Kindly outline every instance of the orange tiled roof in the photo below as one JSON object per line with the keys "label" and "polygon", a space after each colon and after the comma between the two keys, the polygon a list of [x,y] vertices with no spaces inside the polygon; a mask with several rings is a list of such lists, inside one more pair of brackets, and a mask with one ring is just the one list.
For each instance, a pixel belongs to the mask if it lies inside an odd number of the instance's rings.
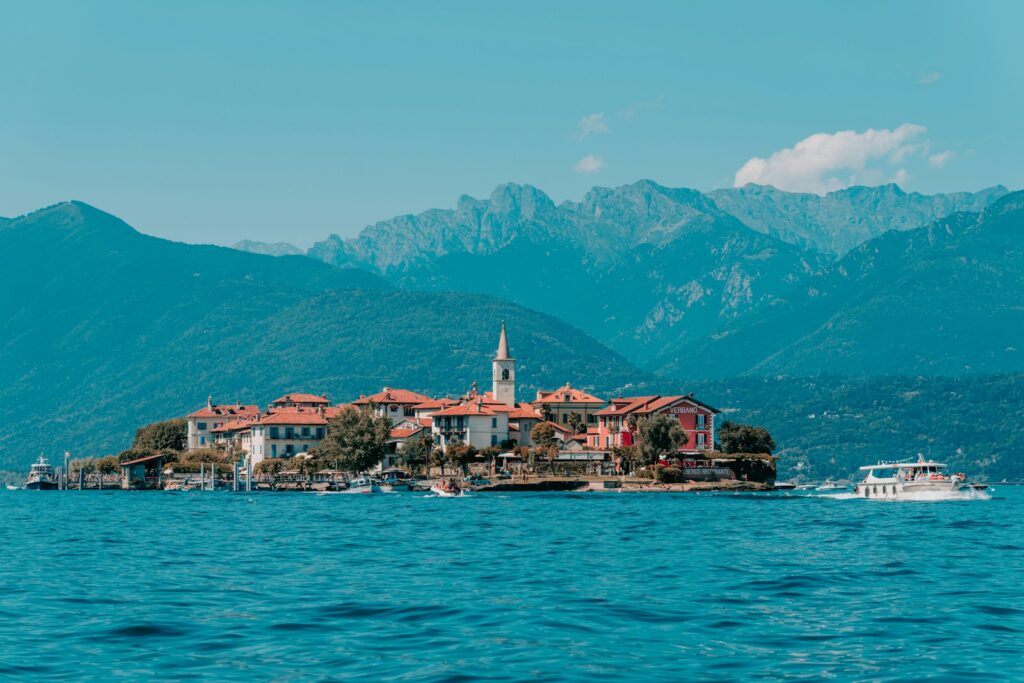
{"label": "orange tiled roof", "polygon": [[411,406],[416,410],[442,409],[453,405],[457,405],[459,402],[454,399],[444,397],[446,398],[433,399]]}
{"label": "orange tiled roof", "polygon": [[537,405],[547,403],[572,403],[595,404],[605,404],[604,400],[579,389],[573,387],[569,384],[567,384],[553,391],[541,391],[539,397],[531,403]]}
{"label": "orange tiled roof", "polygon": [[265,414],[252,424],[263,425],[281,425],[292,426],[299,425],[303,426],[314,425],[318,426],[327,424],[326,409],[323,415],[316,408],[294,408],[292,409],[281,409]]}
{"label": "orange tiled roof", "polygon": [[189,418],[210,418],[227,417],[231,418],[246,417],[254,417],[260,414],[258,406],[253,405],[231,404],[224,405],[215,405],[204,407],[188,415]]}
{"label": "orange tiled roof", "polygon": [[471,402],[448,408],[432,414],[432,417],[445,416],[465,416],[480,415],[493,416],[497,413],[489,406],[475,402]]}
{"label": "orange tiled roof", "polygon": [[326,395],[319,395],[304,393],[291,393],[274,400],[272,403],[276,404],[281,403],[312,403],[320,405],[329,405],[331,401],[327,399]]}
{"label": "orange tiled roof", "polygon": [[607,407],[595,414],[599,416],[617,416],[633,414],[642,415],[648,415],[665,408],[685,401],[704,408],[713,413],[719,413],[720,411],[696,399],[691,395],[682,395],[656,396],[624,397],[611,398]]}
{"label": "orange tiled roof", "polygon": [[394,439],[404,439],[423,431],[422,426],[417,428],[395,428],[390,431],[390,437]]}
{"label": "orange tiled roof", "polygon": [[509,415],[509,419],[534,419],[541,420],[542,416],[529,404],[520,403]]}
{"label": "orange tiled roof", "polygon": [[377,393],[369,396],[364,396],[353,402],[353,405],[382,404],[419,404],[430,401],[431,398],[413,391],[402,389],[396,389],[385,387],[383,391]]}
{"label": "orange tiled roof", "polygon": [[250,419],[248,420],[238,420],[226,423],[218,427],[211,430],[212,433],[223,433],[239,431],[243,431],[250,428],[253,421]]}

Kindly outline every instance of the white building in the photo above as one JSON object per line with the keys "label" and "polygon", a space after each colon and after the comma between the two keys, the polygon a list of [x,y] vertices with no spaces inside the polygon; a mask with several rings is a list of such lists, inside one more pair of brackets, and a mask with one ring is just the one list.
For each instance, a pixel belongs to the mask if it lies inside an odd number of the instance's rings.
{"label": "white building", "polygon": [[326,436],[328,420],[335,416],[344,407],[323,407],[319,408],[299,408],[276,410],[262,416],[251,424],[251,437],[250,456],[253,466],[267,458],[289,458],[305,452],[318,445]]}
{"label": "white building", "polygon": [[432,423],[431,430],[435,445],[445,447],[453,443],[471,445],[479,449],[498,446],[509,439],[509,430],[508,411],[497,411],[487,406],[480,400],[444,409],[431,416]]}
{"label": "white building", "polygon": [[213,430],[217,429],[230,422],[255,419],[260,413],[258,406],[237,404],[219,405],[214,405],[210,396],[205,407],[186,416],[188,426],[187,449],[192,450],[209,447],[213,440]]}
{"label": "white building", "polygon": [[368,396],[362,396],[351,404],[364,409],[371,409],[375,415],[388,417],[392,426],[408,418],[416,418],[416,406],[431,401],[430,397],[409,390],[384,387],[381,392]]}

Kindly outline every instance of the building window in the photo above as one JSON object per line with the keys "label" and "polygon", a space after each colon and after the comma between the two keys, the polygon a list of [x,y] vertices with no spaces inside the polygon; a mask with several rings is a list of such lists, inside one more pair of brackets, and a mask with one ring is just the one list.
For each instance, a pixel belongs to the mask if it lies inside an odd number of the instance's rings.
{"label": "building window", "polygon": [[492,417],[491,423],[492,425],[492,429],[498,428],[497,427],[497,419],[496,417]]}
{"label": "building window", "polygon": [[289,444],[285,446],[285,453],[286,455],[290,455],[294,453],[294,446],[291,444]]}
{"label": "building window", "polygon": [[606,441],[605,445],[607,449],[608,448],[611,446],[611,436],[606,436]]}
{"label": "building window", "polygon": [[199,439],[199,444],[202,445],[206,443],[205,438],[204,436],[200,436]]}
{"label": "building window", "polygon": [[270,438],[274,439],[279,438],[279,431],[278,427],[271,427],[270,430]]}
{"label": "building window", "polygon": [[198,430],[206,430],[207,428],[207,423],[203,422],[199,422],[197,425]]}
{"label": "building window", "polygon": [[704,448],[706,444],[706,435],[702,432],[697,434],[697,448]]}
{"label": "building window", "polygon": [[304,451],[304,452],[309,450],[309,448],[308,444],[303,444],[302,450]]}
{"label": "building window", "polygon": [[316,437],[319,439],[323,439],[325,435],[325,431],[324,428],[317,428],[316,433]]}
{"label": "building window", "polygon": [[413,417],[415,414],[415,412],[412,406],[411,406],[406,405],[404,409],[404,416],[407,417]]}
{"label": "building window", "polygon": [[302,437],[306,437],[310,435],[310,428],[308,427],[302,427]]}
{"label": "building window", "polygon": [[696,429],[706,429],[706,415],[702,413],[698,413],[696,416]]}
{"label": "building window", "polygon": [[568,414],[563,413],[561,417],[561,420],[563,424],[567,423],[568,421]]}
{"label": "building window", "polygon": [[586,419],[588,424],[594,424],[596,421],[595,415],[591,414],[587,414]]}
{"label": "building window", "polygon": [[496,446],[497,444],[497,435],[492,434],[491,437],[491,446]]}
{"label": "building window", "polygon": [[271,457],[276,459],[277,455],[277,446],[276,444],[272,444],[271,451]]}
{"label": "building window", "polygon": [[285,438],[286,438],[290,439],[295,437],[294,428],[292,427],[286,427]]}

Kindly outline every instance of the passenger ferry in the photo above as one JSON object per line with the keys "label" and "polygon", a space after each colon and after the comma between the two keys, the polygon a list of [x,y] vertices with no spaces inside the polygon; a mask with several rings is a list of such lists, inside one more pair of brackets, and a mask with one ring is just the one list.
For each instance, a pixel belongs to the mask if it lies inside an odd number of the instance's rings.
{"label": "passenger ferry", "polygon": [[973,497],[985,490],[988,485],[969,483],[964,473],[946,474],[945,464],[919,457],[916,462],[881,462],[875,465],[861,467],[860,470],[867,472],[864,480],[857,484],[855,491],[857,496],[870,499],[889,500],[933,500],[965,498]]}
{"label": "passenger ferry", "polygon": [[29,490],[53,490],[58,488],[58,484],[55,477],[54,469],[41,453],[38,461],[31,466],[29,475],[26,481],[25,488]]}

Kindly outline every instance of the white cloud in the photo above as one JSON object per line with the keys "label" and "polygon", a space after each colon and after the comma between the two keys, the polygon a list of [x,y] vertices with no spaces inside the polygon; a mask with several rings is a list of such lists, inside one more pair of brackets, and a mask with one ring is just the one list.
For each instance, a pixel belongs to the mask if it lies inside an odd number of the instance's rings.
{"label": "white cloud", "polygon": [[578,124],[578,135],[581,140],[591,134],[600,133],[606,133],[611,132],[605,121],[603,113],[594,113],[583,117]]}
{"label": "white cloud", "polygon": [[895,173],[892,178],[891,182],[895,183],[903,188],[911,178],[909,173],[906,168],[899,168]]}
{"label": "white cloud", "polygon": [[894,129],[869,129],[861,133],[851,130],[814,134],[798,142],[792,147],[776,151],[767,158],[755,157],[748,160],[735,174],[734,186],[740,187],[749,183],[771,185],[783,190],[807,192],[822,194],[858,183],[870,182],[882,172],[878,165],[898,163],[913,155],[924,151],[926,145],[908,142],[926,131],[925,127],[908,122]]}
{"label": "white cloud", "polygon": [[600,158],[592,154],[588,154],[579,160],[574,167],[574,172],[581,173],[592,174],[597,172],[605,167],[605,162]]}
{"label": "white cloud", "polygon": [[935,83],[942,78],[942,73],[938,72],[931,72],[926,74],[919,79],[919,83],[923,85],[930,85]]}
{"label": "white cloud", "polygon": [[928,165],[934,168],[941,168],[952,159],[954,155],[952,151],[947,150],[942,152],[931,155],[928,158]]}

